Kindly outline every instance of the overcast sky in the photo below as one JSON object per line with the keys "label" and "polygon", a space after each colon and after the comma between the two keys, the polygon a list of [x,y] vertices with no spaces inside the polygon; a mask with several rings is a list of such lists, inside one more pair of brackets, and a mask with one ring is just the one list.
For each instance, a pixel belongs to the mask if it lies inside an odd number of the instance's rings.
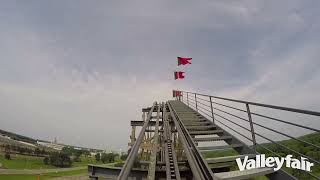
{"label": "overcast sky", "polygon": [[[169,0],[133,1],[63,0],[30,0],[26,1],[0,0],[0,128],[36,138],[51,140],[56,136],[60,142],[85,146],[103,148],[107,147],[115,149],[127,147],[130,131],[130,120],[141,120],[141,108],[151,105],[154,100],[163,101],[171,99],[171,89],[178,88],[193,91],[284,106],[320,111],[320,35],[320,23],[319,19],[320,0],[290,0],[284,1],[273,0],[197,1],[173,1]],[[176,56],[193,57],[192,65],[178,68],[176,64]],[[186,71],[186,79],[182,81],[173,81],[173,72],[176,68]]]}

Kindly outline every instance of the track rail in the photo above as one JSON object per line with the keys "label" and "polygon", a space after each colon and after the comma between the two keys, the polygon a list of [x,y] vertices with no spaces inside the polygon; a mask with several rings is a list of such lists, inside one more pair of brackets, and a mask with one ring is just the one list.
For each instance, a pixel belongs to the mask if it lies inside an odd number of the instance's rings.
{"label": "track rail", "polygon": [[153,148],[150,158],[150,162],[148,171],[148,175],[147,179],[150,180],[151,180],[155,179],[155,175],[157,160],[157,156],[159,144],[159,126],[160,112],[161,106],[159,103],[158,106],[156,122],[154,133],[154,137]]}
{"label": "track rail", "polygon": [[213,172],[212,172],[207,163],[202,156],[197,147],[194,143],[192,139],[192,138],[183,124],[180,120],[179,116],[173,106],[170,100],[168,104],[170,111],[171,116],[177,129],[179,137],[182,142],[184,150],[186,154],[188,161],[190,167],[194,177],[194,179],[201,180],[213,180],[214,178]]}
{"label": "track rail", "polygon": [[181,179],[178,165],[177,160],[175,153],[174,147],[172,143],[171,131],[172,131],[169,123],[166,105],[164,103],[163,105],[163,111],[164,129],[165,148],[165,154],[166,172],[166,178],[167,180],[171,180],[175,179],[179,180]]}
{"label": "track rail", "polygon": [[145,121],[140,133],[131,150],[123,167],[117,179],[118,180],[127,180],[133,165],[141,143],[143,139],[147,127],[148,127],[150,120],[152,116],[152,112],[154,111],[156,104],[157,103],[154,103],[149,112],[147,117],[146,121]]}

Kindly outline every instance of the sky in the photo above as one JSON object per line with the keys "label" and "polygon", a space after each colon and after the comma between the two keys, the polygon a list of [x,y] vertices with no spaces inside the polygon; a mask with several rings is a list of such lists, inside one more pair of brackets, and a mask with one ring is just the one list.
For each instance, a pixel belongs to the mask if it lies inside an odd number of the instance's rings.
{"label": "sky", "polygon": [[[0,0],[0,120],[2,129],[40,139],[51,140],[57,137],[58,141],[64,143],[97,148],[126,149],[130,133],[130,120],[141,120],[141,108],[151,106],[154,101],[165,101],[171,99],[172,89],[178,89],[290,107],[320,111],[320,95],[320,40],[319,1],[286,0],[280,1],[275,0],[183,1],[156,0],[146,1],[122,1],[70,0],[66,1],[32,0],[26,1]],[[193,57],[192,65],[177,68],[176,56]],[[179,81],[173,80],[174,70],[186,71],[186,79]],[[319,120],[313,126],[320,126]]]}

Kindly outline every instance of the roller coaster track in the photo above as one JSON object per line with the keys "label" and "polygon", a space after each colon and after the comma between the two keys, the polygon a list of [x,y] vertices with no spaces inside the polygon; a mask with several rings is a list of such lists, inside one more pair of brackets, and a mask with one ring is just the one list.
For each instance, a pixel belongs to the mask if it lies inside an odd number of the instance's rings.
{"label": "roller coaster track", "polygon": [[[177,110],[180,110],[178,105],[173,106],[174,102],[169,102],[169,107],[171,115],[172,118],[182,141],[185,152],[194,177],[195,179],[204,180],[212,180],[213,178],[213,174],[207,163],[205,161],[199,152],[199,151],[196,146],[186,128],[181,121],[179,115],[179,113],[177,113]],[[171,108],[173,107],[177,108],[175,109]]]}
{"label": "roller coaster track", "polygon": [[[131,146],[130,152],[122,168],[106,168],[102,166],[92,165],[88,165],[89,175],[91,179],[107,178],[120,180],[135,179],[167,179],[171,180],[178,179],[214,180],[227,179],[246,179],[258,176],[265,176],[271,179],[277,180],[284,179],[293,180],[297,178],[283,170],[275,171],[271,168],[259,168],[241,171],[230,171],[230,165],[238,158],[242,159],[246,157],[254,159],[258,153],[257,147],[263,148],[275,154],[273,151],[256,142],[256,136],[264,138],[286,150],[290,151],[294,154],[300,155],[307,158],[312,162],[319,166],[318,161],[312,157],[307,156],[280,144],[265,136],[254,131],[255,126],[265,127],[265,129],[274,131],[313,147],[320,149],[317,145],[296,138],[281,132],[272,129],[253,121],[253,116],[268,117],[274,121],[278,121],[302,128],[319,132],[315,127],[309,127],[256,113],[250,111],[250,106],[259,106],[297,113],[301,113],[314,116],[320,116],[320,113],[316,112],[249,102],[223,98],[223,100],[239,103],[244,103],[246,109],[242,109],[218,102],[212,100],[217,96],[209,96],[205,100],[206,95],[198,94],[194,94],[194,98],[190,98],[190,92],[184,92],[184,96],[178,100],[171,100],[165,103],[159,103],[155,102],[151,107],[143,109],[143,113],[148,115],[141,121],[131,121],[133,132],[129,145]],[[237,151],[238,155],[227,156],[211,158],[204,158],[203,152],[224,150],[230,149]],[[220,105],[227,108],[244,112],[249,117],[246,119],[218,108],[212,105]],[[221,112],[249,123],[249,128],[233,121],[216,112]],[[238,131],[233,127],[237,125],[251,133],[251,137],[243,135],[242,131]],[[142,127],[136,140],[134,133],[137,126]],[[306,172],[310,179],[320,179],[316,175]],[[251,146],[244,142],[243,138],[252,142]],[[199,145],[204,142],[210,145],[205,146]],[[227,125],[235,122],[234,126]],[[234,131],[235,133],[230,133],[227,131]],[[234,136],[236,132],[240,136]]]}

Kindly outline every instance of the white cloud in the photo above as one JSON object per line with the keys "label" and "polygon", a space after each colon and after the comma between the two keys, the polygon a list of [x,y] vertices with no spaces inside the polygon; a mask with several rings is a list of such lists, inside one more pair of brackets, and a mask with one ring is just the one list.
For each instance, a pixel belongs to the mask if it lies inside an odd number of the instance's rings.
{"label": "white cloud", "polygon": [[[0,104],[2,117],[1,122],[3,128],[35,137],[48,139],[57,136],[67,143],[72,143],[103,147],[111,144],[116,147],[125,147],[129,136],[129,121],[141,118],[141,108],[152,104],[153,100],[165,100],[170,98],[172,88],[177,88],[219,95],[228,97],[301,108],[318,110],[319,74],[317,70],[319,53],[319,39],[317,35],[319,29],[317,4],[295,1],[286,2],[272,1],[240,1],[186,2],[180,3],[169,1],[146,2],[142,5],[137,2],[127,2],[123,4],[119,2],[108,3],[83,1],[75,3],[21,3],[1,6],[0,33],[0,55]],[[194,57],[193,65],[182,68],[188,72],[185,81],[172,81],[172,72],[177,69],[175,59],[177,55]]]}

